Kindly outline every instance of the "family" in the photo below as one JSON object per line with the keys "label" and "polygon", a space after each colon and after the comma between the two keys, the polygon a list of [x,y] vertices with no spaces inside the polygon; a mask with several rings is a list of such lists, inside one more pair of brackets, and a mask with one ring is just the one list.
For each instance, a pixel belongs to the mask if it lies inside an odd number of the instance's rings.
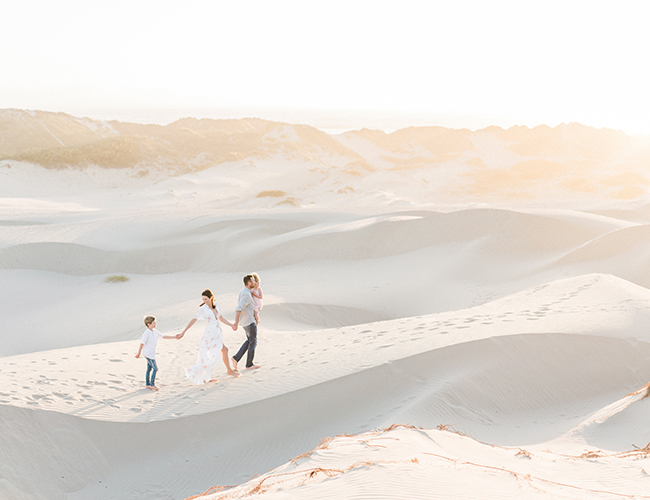
{"label": "family", "polygon": [[[200,319],[206,322],[204,332],[201,340],[197,363],[186,370],[188,379],[199,386],[215,379],[220,357],[226,367],[228,375],[240,376],[237,365],[246,353],[246,369],[260,368],[253,363],[257,341],[257,331],[259,320],[259,313],[263,304],[263,294],[260,284],[260,278],[255,272],[243,277],[244,286],[239,293],[234,324],[224,318],[211,290],[207,289],[202,292],[202,301],[197,312],[180,334],[174,335],[164,335],[156,329],[156,318],[152,316],[145,317],[144,322],[146,327],[136,357],[144,356],[147,362],[145,382],[148,389],[155,391],[160,389],[154,384],[158,368],[155,359],[158,339],[181,339],[190,328]],[[223,333],[218,321],[230,326],[235,332],[242,325],[246,334],[246,339],[237,353],[230,359],[228,349],[223,343]]]}

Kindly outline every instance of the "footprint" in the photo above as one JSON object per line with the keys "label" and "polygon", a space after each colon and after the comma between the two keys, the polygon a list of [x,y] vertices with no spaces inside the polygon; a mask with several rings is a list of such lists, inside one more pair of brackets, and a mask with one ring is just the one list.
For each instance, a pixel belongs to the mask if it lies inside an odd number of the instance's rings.
{"label": "footprint", "polygon": [[65,393],[53,392],[53,395],[63,399],[70,400],[75,398]]}

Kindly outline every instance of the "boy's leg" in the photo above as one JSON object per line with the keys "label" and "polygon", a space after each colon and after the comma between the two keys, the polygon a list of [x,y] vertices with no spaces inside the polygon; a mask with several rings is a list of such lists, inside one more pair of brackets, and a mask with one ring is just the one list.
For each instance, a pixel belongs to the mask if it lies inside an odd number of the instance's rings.
{"label": "boy's leg", "polygon": [[151,359],[152,370],[151,381],[151,386],[154,387],[155,385],[155,381],[157,370],[158,370],[156,361],[155,359]]}
{"label": "boy's leg", "polygon": [[146,357],[147,362],[146,379],[146,386],[149,387],[152,385],[150,381],[150,376],[152,369],[151,359],[147,358]]}

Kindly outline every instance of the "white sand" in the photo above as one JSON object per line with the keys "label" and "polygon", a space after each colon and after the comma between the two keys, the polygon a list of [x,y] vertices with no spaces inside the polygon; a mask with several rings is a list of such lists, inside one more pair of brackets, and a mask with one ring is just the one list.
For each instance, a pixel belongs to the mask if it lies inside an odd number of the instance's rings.
{"label": "white sand", "polygon": [[[417,191],[409,201],[394,172],[372,174],[344,200],[335,193],[348,180],[328,178],[321,186],[315,169],[296,174],[305,161],[273,157],[169,179],[130,177],[126,171],[49,171],[21,163],[0,169],[0,474],[0,499],[180,499],[207,492],[206,498],[336,498],[650,498],[650,399],[644,398],[650,378],[650,287],[648,211],[644,202],[605,201],[594,196],[549,205],[541,191],[534,201],[485,205],[439,204],[424,201]],[[144,389],[145,362],[134,358],[147,314],[156,315],[161,332],[178,333],[195,313],[204,287],[213,289],[227,319],[232,319],[242,275],[257,270],[266,293],[256,361],[263,366],[234,379],[223,373],[218,382],[198,387],[185,380],[184,369],[194,363],[203,325],[195,325],[183,340],[161,340],[158,347],[158,393]],[[303,189],[302,208],[254,195],[266,188]],[[508,152],[486,140],[477,146],[487,163],[505,161]],[[372,160],[373,149],[359,138],[347,137],[346,144]],[[233,354],[245,336],[225,328],[225,342]],[[106,283],[103,278],[118,273],[130,277],[126,283]],[[236,488],[207,491],[217,485]]]}

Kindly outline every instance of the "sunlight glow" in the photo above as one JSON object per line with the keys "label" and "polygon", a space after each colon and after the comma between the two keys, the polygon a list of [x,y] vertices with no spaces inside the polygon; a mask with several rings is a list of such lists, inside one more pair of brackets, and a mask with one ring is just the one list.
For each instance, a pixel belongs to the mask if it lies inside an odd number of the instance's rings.
{"label": "sunlight glow", "polygon": [[0,54],[0,108],[40,109],[95,116],[107,110],[179,110],[260,109],[333,110],[427,115],[429,121],[448,124],[461,115],[466,126],[556,124],[575,121],[594,126],[619,128],[629,133],[650,133],[648,85],[650,78],[645,66],[650,50],[650,32],[645,25],[649,8],[645,2],[569,2],[464,1],[454,2],[418,1],[244,2],[153,0],[102,2],[27,0],[6,5],[0,18],[0,42],[5,49]]}

